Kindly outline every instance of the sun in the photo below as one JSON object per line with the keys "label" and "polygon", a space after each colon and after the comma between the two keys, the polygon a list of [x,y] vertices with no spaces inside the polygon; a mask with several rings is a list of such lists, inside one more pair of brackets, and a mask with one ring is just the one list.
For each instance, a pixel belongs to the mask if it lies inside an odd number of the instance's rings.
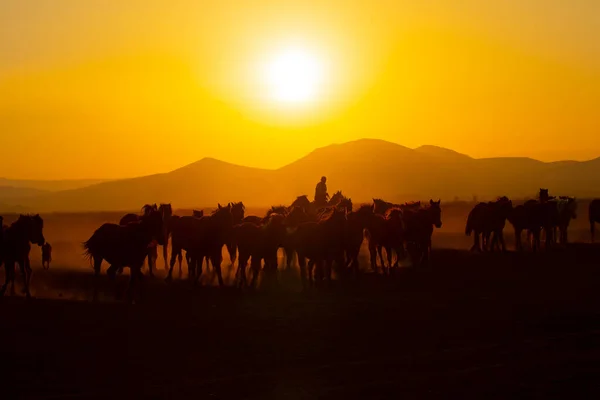
{"label": "sun", "polygon": [[270,96],[273,100],[282,103],[294,104],[311,102],[317,100],[323,81],[323,64],[317,56],[305,50],[296,48],[290,48],[282,51],[275,55],[266,65],[264,76]]}

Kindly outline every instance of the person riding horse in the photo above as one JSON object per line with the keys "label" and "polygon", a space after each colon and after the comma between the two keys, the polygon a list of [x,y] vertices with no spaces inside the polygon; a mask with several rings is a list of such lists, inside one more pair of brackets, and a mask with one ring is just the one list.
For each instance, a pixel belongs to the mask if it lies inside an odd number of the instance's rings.
{"label": "person riding horse", "polygon": [[316,186],[314,201],[316,205],[323,206],[327,205],[328,199],[329,201],[329,196],[327,192],[326,179],[324,175]]}

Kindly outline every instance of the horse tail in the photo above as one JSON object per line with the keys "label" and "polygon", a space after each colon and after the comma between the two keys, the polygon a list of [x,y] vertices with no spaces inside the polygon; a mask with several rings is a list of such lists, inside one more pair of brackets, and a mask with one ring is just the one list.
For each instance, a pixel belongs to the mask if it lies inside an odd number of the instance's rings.
{"label": "horse tail", "polygon": [[90,238],[89,240],[82,243],[82,245],[84,249],[84,256],[89,262],[91,267],[93,268],[93,251],[91,245],[92,239]]}
{"label": "horse tail", "polygon": [[473,220],[472,211],[468,216],[465,229],[465,234],[466,236],[470,236],[473,230],[473,223],[472,218]]}

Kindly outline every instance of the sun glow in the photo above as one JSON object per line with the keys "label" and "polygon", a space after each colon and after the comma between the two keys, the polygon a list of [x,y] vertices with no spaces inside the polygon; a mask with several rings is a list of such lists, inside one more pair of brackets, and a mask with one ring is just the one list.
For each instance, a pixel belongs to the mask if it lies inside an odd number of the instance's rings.
{"label": "sun glow", "polygon": [[295,49],[287,49],[279,53],[268,62],[264,71],[264,77],[268,92],[272,100],[281,103],[296,104],[314,101],[318,98],[324,76],[324,65],[316,56],[302,49]]}

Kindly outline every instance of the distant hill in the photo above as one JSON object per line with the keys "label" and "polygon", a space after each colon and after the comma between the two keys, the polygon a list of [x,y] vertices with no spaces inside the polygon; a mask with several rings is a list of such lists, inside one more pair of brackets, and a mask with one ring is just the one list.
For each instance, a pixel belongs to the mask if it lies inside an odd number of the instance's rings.
{"label": "distant hill", "polygon": [[95,179],[73,180],[17,180],[4,178],[0,177],[0,187],[26,188],[31,189],[35,189],[45,191],[58,191],[82,188],[88,186],[98,183],[108,181],[106,180]]}
{"label": "distant hill", "polygon": [[218,202],[242,201],[251,206],[264,206],[283,203],[288,204],[298,195],[306,194],[312,197],[315,185],[323,174],[327,176],[329,192],[340,189],[356,202],[369,201],[375,196],[395,201],[434,198],[452,200],[456,197],[469,200],[475,195],[482,199],[505,195],[515,198],[532,197],[542,187],[547,187],[555,194],[583,197],[600,196],[600,158],[583,162],[570,161],[547,163],[527,158],[497,158],[475,159],[448,149],[432,146],[424,146],[414,149],[381,140],[363,139],[319,148],[302,158],[277,170],[249,168],[207,158],[167,173],[122,180],[97,183],[84,187],[4,200],[4,207],[19,206],[35,211],[137,210],[144,204],[150,202],[171,202],[177,208],[213,206]]}

